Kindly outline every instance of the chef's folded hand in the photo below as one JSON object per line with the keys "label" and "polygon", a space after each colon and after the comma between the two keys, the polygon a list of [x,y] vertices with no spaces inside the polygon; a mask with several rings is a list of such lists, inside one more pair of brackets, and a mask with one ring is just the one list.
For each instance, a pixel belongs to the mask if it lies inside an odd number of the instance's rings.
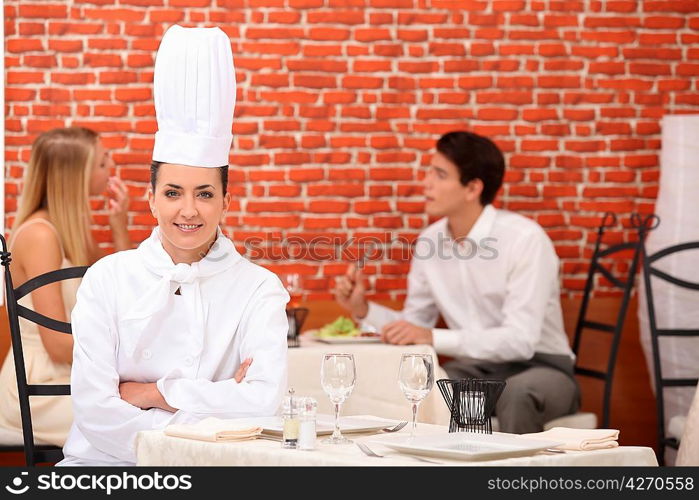
{"label": "chef's folded hand", "polygon": [[420,344],[432,344],[433,338],[431,329],[418,326],[403,320],[399,320],[387,324],[382,328],[381,333],[382,341],[386,343],[399,345]]}
{"label": "chef's folded hand", "polygon": [[119,384],[119,390],[121,399],[132,405],[145,410],[152,408],[158,408],[175,413],[178,409],[169,406],[158,389],[155,383],[123,382]]}
{"label": "chef's folded hand", "polygon": [[235,373],[234,378],[237,383],[241,383],[245,377],[247,373],[248,369],[252,363],[253,359],[251,358],[246,358],[242,363],[239,368]]}

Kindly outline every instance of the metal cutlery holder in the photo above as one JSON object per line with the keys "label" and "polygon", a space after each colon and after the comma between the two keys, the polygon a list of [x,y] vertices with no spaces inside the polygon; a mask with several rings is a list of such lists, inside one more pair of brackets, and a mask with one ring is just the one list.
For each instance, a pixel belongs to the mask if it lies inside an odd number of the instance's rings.
{"label": "metal cutlery holder", "polygon": [[298,307],[286,309],[286,311],[289,327],[287,337],[288,347],[299,347],[300,343],[299,340],[299,336],[302,327],[309,312],[309,308]]}
{"label": "metal cutlery holder", "polygon": [[437,381],[438,386],[446,403],[450,410],[451,417],[449,427],[449,432],[471,432],[492,434],[492,428],[491,417],[497,402],[506,384],[503,380],[474,379],[441,379]]}

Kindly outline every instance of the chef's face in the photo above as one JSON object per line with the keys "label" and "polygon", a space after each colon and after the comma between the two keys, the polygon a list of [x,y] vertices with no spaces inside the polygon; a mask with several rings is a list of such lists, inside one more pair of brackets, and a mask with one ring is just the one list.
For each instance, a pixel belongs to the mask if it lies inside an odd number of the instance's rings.
{"label": "chef's face", "polygon": [[191,263],[199,260],[205,255],[216,237],[217,227],[223,220],[230,201],[230,193],[224,195],[220,172],[218,168],[204,168],[162,163],[158,171],[155,190],[149,190],[149,203],[152,212],[158,221],[163,246],[175,263]]}

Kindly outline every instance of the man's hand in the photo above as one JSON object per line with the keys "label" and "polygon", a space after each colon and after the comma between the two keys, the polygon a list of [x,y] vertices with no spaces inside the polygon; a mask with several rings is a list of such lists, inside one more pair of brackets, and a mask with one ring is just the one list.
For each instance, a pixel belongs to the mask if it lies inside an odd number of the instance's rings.
{"label": "man's hand", "polygon": [[433,338],[431,329],[418,326],[403,320],[399,320],[385,325],[382,329],[381,333],[383,342],[387,343],[400,345],[421,344],[432,344]]}
{"label": "man's hand", "polygon": [[134,406],[146,410],[152,408],[159,408],[174,413],[178,409],[169,406],[155,384],[156,383],[121,382],[119,386],[120,398]]}
{"label": "man's hand", "polygon": [[364,318],[368,311],[368,304],[365,297],[366,289],[362,272],[353,264],[348,267],[346,274],[337,278],[335,288],[332,290],[336,300],[343,308],[349,311],[351,315],[358,319]]}

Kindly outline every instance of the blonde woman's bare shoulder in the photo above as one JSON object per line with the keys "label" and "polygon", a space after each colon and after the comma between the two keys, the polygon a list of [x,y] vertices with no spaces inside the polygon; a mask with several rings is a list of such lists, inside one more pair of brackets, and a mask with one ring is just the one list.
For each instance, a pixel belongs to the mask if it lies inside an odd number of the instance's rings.
{"label": "blonde woman's bare shoulder", "polygon": [[[14,239],[12,247],[13,261],[20,264],[30,275],[60,268],[62,263],[62,253],[60,241],[54,228],[48,224],[41,222],[36,222],[23,227]],[[25,224],[34,219],[30,218]]]}

